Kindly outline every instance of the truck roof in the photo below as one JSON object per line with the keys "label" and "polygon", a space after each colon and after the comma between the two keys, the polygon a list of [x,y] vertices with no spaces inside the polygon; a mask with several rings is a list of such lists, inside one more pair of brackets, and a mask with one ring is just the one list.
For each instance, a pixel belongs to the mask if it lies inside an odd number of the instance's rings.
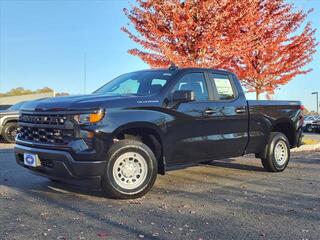
{"label": "truck roof", "polygon": [[172,73],[174,72],[179,73],[177,72],[194,71],[213,71],[226,74],[233,74],[233,73],[227,70],[220,69],[208,68],[201,68],[191,67],[187,67],[181,68],[177,67],[172,69],[166,68],[161,68],[147,69],[135,71],[134,72],[154,71],[172,72]]}

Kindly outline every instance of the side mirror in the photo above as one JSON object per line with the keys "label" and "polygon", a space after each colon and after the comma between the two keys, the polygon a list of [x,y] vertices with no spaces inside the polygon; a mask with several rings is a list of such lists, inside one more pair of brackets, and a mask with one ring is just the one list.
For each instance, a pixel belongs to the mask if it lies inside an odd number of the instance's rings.
{"label": "side mirror", "polygon": [[195,101],[195,93],[193,91],[189,90],[176,90],[172,95],[172,101],[178,103],[188,102]]}

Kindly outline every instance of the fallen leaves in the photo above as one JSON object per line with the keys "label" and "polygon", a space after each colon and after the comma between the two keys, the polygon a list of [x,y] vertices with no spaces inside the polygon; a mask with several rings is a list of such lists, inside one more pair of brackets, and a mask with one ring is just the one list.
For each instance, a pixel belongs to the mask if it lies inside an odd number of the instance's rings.
{"label": "fallen leaves", "polygon": [[108,232],[104,231],[99,232],[97,235],[99,236],[97,237],[103,238],[107,238],[109,236]]}

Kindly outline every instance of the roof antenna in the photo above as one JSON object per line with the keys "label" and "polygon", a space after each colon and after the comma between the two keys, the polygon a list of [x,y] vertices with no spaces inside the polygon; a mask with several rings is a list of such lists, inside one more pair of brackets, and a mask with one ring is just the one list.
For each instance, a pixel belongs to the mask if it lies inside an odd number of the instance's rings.
{"label": "roof antenna", "polygon": [[174,70],[178,69],[178,68],[172,61],[171,64],[169,68],[169,70]]}

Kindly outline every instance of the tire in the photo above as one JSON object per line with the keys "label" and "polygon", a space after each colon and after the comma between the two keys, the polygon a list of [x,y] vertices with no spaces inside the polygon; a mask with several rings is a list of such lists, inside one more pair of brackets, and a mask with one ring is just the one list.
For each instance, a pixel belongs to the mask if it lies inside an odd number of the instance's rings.
{"label": "tire", "polygon": [[15,137],[17,133],[18,127],[18,123],[16,122],[10,122],[6,124],[3,129],[2,134],[3,139],[8,143],[15,143]]}
{"label": "tire", "polygon": [[270,135],[269,142],[261,159],[264,169],[270,172],[281,172],[286,169],[290,159],[290,146],[289,142],[287,138],[284,134],[277,132],[272,132]]}
{"label": "tire", "polygon": [[107,163],[104,176],[103,175],[101,184],[103,192],[109,197],[120,199],[129,199],[138,198],[146,194],[152,187],[156,179],[158,170],[156,157],[150,148],[140,141],[131,139],[126,139],[114,143],[108,152]]}
{"label": "tire", "polygon": [[310,133],[313,132],[313,129],[311,125],[308,125],[305,127],[305,131]]}

